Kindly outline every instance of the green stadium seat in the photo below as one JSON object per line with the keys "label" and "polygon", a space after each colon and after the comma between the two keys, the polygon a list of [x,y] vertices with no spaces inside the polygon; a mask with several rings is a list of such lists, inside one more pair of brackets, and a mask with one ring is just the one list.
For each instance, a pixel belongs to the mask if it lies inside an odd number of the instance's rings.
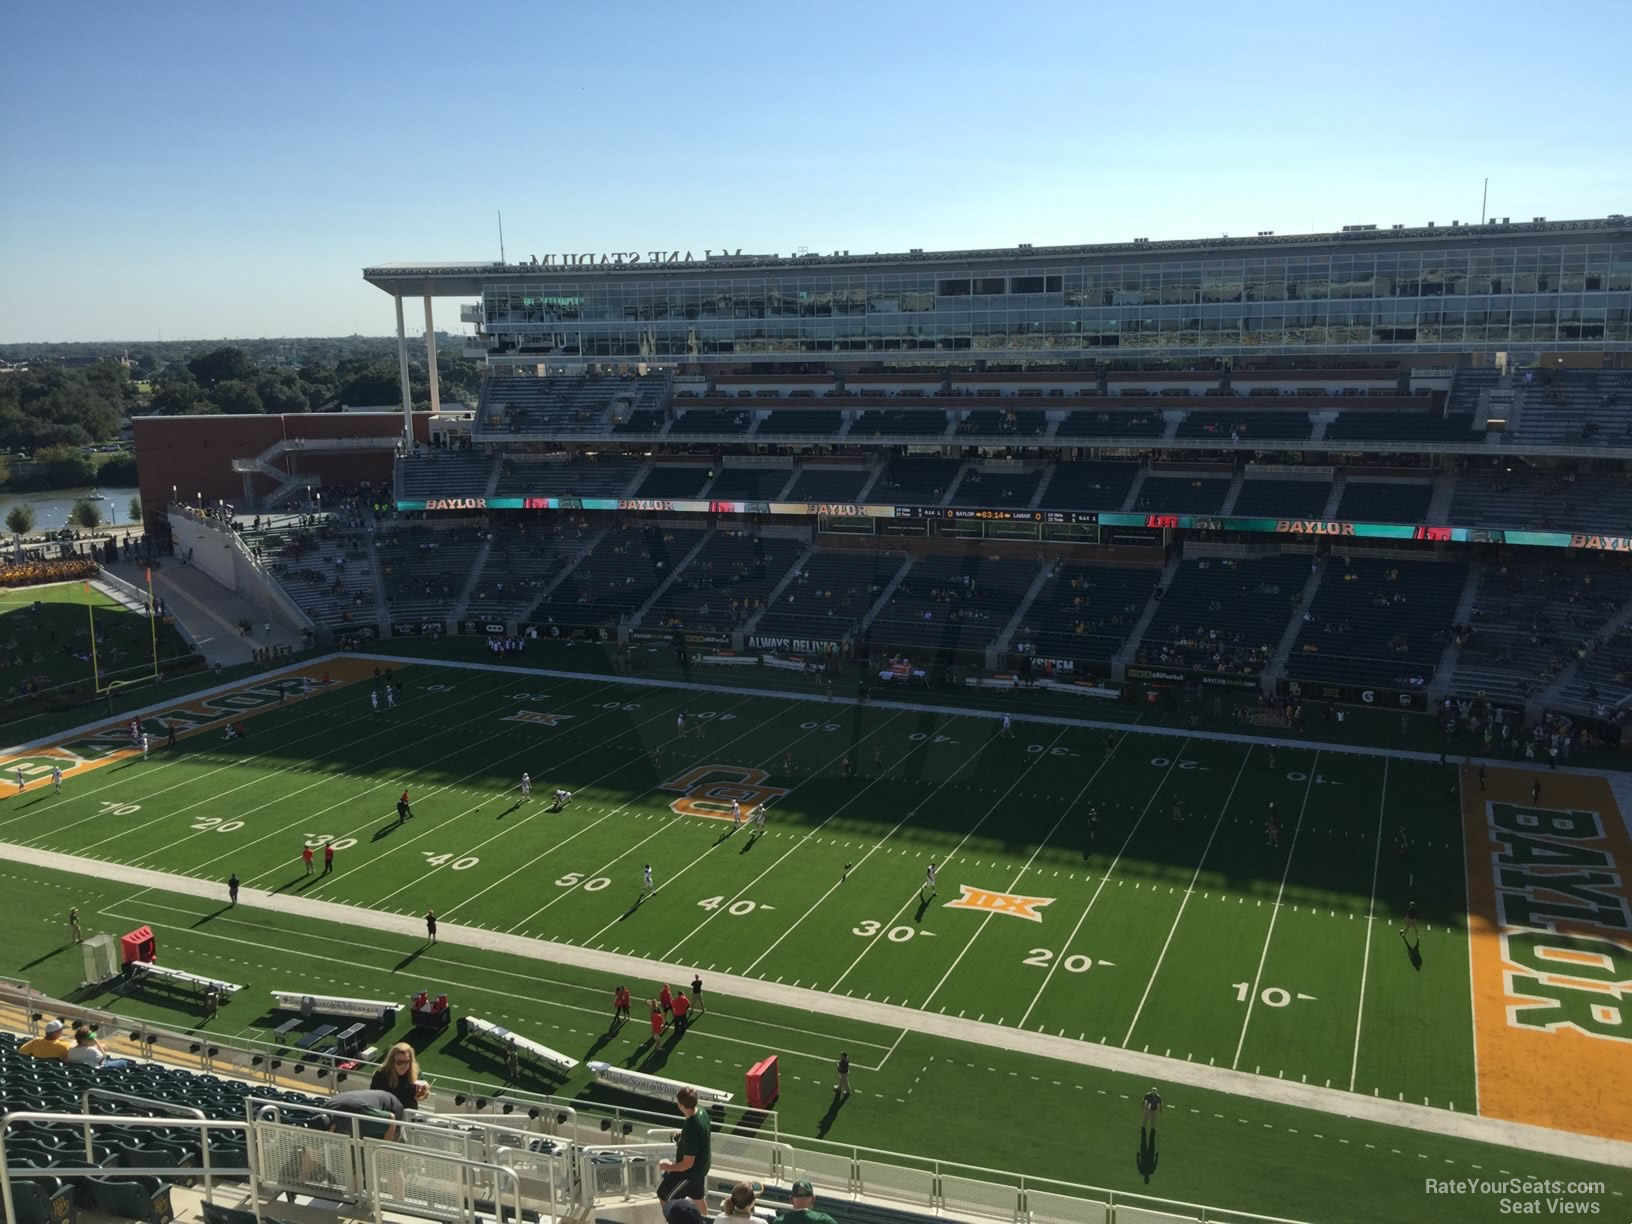
{"label": "green stadium seat", "polygon": [[111,1216],[154,1224],[169,1224],[174,1217],[169,1190],[156,1177],[88,1178],[90,1192],[96,1209]]}

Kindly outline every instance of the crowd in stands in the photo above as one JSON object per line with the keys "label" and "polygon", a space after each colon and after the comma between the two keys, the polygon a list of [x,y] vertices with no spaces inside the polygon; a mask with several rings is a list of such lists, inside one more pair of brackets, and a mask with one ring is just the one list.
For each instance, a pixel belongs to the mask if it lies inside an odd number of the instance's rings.
{"label": "crowd in stands", "polygon": [[12,588],[75,580],[86,580],[94,576],[98,569],[96,562],[88,557],[70,557],[28,559],[21,562],[0,562],[0,587]]}

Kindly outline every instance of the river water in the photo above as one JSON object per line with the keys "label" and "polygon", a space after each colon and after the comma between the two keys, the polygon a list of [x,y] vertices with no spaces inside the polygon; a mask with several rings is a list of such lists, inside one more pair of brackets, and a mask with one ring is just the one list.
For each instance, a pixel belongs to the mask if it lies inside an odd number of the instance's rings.
{"label": "river water", "polygon": [[[35,511],[35,532],[66,527],[74,501],[93,493],[91,488],[22,493],[0,493],[0,533],[5,532],[4,521],[12,506],[21,503],[29,505]],[[103,487],[96,490],[106,499],[95,503],[102,512],[104,523],[123,525],[129,523],[129,500],[139,492],[134,487]]]}

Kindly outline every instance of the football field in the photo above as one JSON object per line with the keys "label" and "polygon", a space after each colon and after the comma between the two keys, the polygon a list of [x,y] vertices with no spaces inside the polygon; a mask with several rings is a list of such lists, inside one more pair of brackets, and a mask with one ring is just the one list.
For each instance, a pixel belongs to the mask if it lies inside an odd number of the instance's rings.
{"label": "football field", "polygon": [[[119,723],[5,760],[0,840],[197,878],[201,895],[222,896],[229,873],[254,888],[539,939],[829,993],[920,1010],[1005,1027],[1461,1113],[1481,1113],[1558,1126],[1565,1109],[1509,1068],[1500,997],[1481,1010],[1485,953],[1491,869],[1468,852],[1509,806],[1535,826],[1530,773],[1439,764],[1438,759],[1018,718],[1007,735],[994,715],[891,702],[878,704],[357,657],[297,669],[332,681],[307,696],[266,683],[166,708],[143,720],[154,747],[145,761]],[[1561,1093],[1598,1080],[1591,1110],[1568,1109],[1569,1128],[1622,1140],[1630,1135],[1590,1028],[1612,1023],[1589,1005],[1584,1024],[1516,1026],[1561,1039]],[[1596,812],[1612,875],[1625,870],[1625,829],[1601,778],[1553,774],[1539,803]],[[1549,964],[1624,953],[1583,943],[1571,953],[1534,953]],[[373,705],[375,668],[390,669],[402,695]],[[245,738],[226,740],[221,721],[242,712]],[[60,795],[48,780],[53,763],[67,770]],[[165,747],[168,722],[194,728]],[[407,790],[413,815],[399,821],[395,802]]]}

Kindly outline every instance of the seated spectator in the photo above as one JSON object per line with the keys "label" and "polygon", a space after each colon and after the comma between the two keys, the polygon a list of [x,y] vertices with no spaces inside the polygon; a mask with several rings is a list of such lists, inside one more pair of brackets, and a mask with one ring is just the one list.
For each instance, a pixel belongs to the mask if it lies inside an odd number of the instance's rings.
{"label": "seated spectator", "polygon": [[67,1039],[63,1038],[64,1024],[59,1020],[54,1019],[47,1022],[43,1034],[30,1040],[19,1047],[19,1053],[37,1058],[62,1061],[66,1059],[71,1047]]}
{"label": "seated spectator", "polygon": [[130,1065],[130,1059],[111,1059],[91,1028],[80,1028],[75,1034],[75,1045],[67,1052],[63,1060],[71,1064],[87,1065],[95,1069],[116,1069]]}
{"label": "seated spectator", "polygon": [[790,1210],[783,1212],[776,1217],[776,1224],[836,1224],[834,1218],[826,1213],[813,1208],[814,1198],[813,1187],[808,1180],[801,1180],[793,1183],[790,1194],[792,1206]]}
{"label": "seated spectator", "polygon": [[370,1090],[389,1092],[398,1100],[404,1110],[412,1110],[429,1095],[429,1085],[421,1079],[415,1049],[406,1042],[399,1042],[390,1049],[380,1068],[374,1074],[370,1083]]}
{"label": "seated spectator", "polygon": [[753,1220],[768,1221],[773,1219],[774,1213],[768,1209],[755,1207],[762,1188],[756,1184],[740,1181],[732,1190],[715,1219],[714,1224],[729,1224],[733,1221]]}

